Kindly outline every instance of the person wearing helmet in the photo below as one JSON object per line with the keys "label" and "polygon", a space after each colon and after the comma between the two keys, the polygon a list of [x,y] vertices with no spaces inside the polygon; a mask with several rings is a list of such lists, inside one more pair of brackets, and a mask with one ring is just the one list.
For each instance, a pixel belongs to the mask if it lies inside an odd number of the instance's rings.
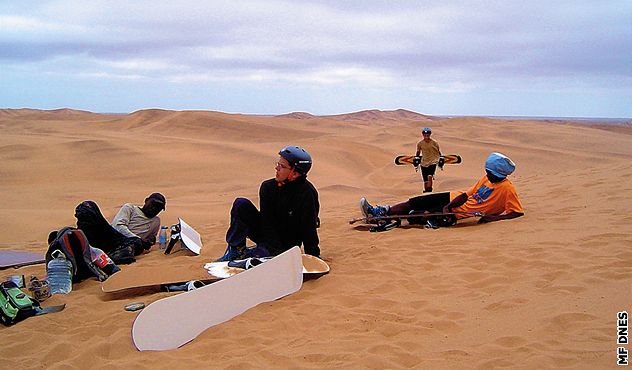
{"label": "person wearing helmet", "polygon": [[[317,231],[319,224],[319,207],[318,192],[311,182],[307,180],[307,174],[312,166],[312,158],[305,149],[295,146],[286,146],[278,152],[279,158],[275,166],[275,177],[264,181],[259,188],[259,211],[250,200],[243,198],[236,198],[230,211],[230,225],[226,236],[227,246],[225,254],[216,261],[228,261],[250,257],[261,257],[277,255],[295,246],[303,246],[305,253],[320,257],[319,239]],[[254,247],[246,247],[246,237],[254,242]]]}
{"label": "person wearing helmet", "polygon": [[516,218],[524,215],[524,211],[514,186],[507,176],[513,173],[515,169],[515,164],[510,158],[501,153],[493,152],[488,157],[485,163],[486,174],[465,192],[443,192],[423,195],[411,198],[407,201],[391,206],[371,206],[365,198],[361,198],[360,202],[361,210],[365,217],[369,217],[393,215],[407,215],[413,213],[436,213],[453,214],[447,224],[453,224],[458,219],[472,217],[478,214],[484,215],[477,222],[482,223]]}
{"label": "person wearing helmet", "polygon": [[430,128],[426,127],[422,129],[422,140],[418,142],[415,156],[413,160],[414,167],[422,166],[421,167],[422,178],[424,182],[424,192],[432,192],[433,179],[434,173],[435,175],[437,165],[442,167],[440,147],[437,141],[431,137],[432,132]]}

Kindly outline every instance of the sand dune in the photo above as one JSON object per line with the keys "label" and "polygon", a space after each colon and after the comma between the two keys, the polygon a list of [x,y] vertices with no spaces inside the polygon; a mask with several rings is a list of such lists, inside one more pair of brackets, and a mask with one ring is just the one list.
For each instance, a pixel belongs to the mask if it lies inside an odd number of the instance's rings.
{"label": "sand dune", "polygon": [[[154,251],[140,257],[137,263],[173,269],[201,266],[223,252],[230,205],[237,195],[256,199],[260,182],[273,176],[277,150],[289,143],[306,147],[314,157],[314,167],[309,177],[320,191],[322,225],[320,232],[322,254],[333,270],[325,277],[305,282],[299,293],[258,307],[208,331],[176,351],[140,353],[132,345],[130,331],[135,315],[122,309],[130,301],[154,302],[170,293],[109,297],[100,292],[100,283],[92,279],[75,285],[71,294],[50,298],[44,305],[68,304],[64,312],[33,318],[1,330],[3,368],[274,368],[610,368],[616,366],[616,313],[631,308],[632,221],[628,207],[632,199],[632,130],[625,127],[593,127],[574,123],[467,118],[443,119],[406,111],[368,111],[320,118],[305,112],[274,117],[199,111],[143,110],[126,115],[100,114],[69,110],[44,111],[0,109],[0,223],[3,227],[0,249],[45,252],[48,232],[74,223],[74,207],[84,199],[95,200],[109,220],[124,202],[140,203],[151,192],[160,191],[168,198],[162,224],[173,224],[180,216],[200,232],[205,245],[201,256],[164,255]],[[359,215],[356,202],[363,195],[376,203],[393,203],[421,192],[420,176],[410,168],[392,164],[396,155],[413,153],[420,127],[430,125],[444,153],[460,153],[465,161],[437,173],[436,190],[465,190],[483,174],[482,164],[490,151],[500,151],[514,158],[518,169],[512,177],[527,213],[519,219],[482,225],[467,221],[451,228],[428,230],[409,225],[386,233],[371,233],[346,221]],[[16,273],[44,277],[44,265],[0,271],[1,277]],[[165,320],[187,320],[184,316]]]}

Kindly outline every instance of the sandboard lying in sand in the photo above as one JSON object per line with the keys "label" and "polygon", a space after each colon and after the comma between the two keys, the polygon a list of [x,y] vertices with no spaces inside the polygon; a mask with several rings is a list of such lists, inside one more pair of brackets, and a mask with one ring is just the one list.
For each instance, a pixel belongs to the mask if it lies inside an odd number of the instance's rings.
{"label": "sandboard lying in sand", "polygon": [[[120,293],[122,292],[131,293],[135,291],[147,290],[151,288],[159,290],[161,286],[174,285],[180,285],[192,280],[198,280],[204,283],[211,283],[239,273],[244,271],[244,269],[228,266],[228,262],[213,262],[205,265],[208,266],[213,266],[214,273],[197,265],[179,269],[167,268],[160,266],[144,266],[138,263],[133,265],[124,266],[122,270],[109,277],[107,280],[102,283],[102,291],[106,293]],[[301,259],[303,267],[303,273],[306,278],[312,278],[328,273],[330,269],[326,262],[314,256],[303,254]]]}
{"label": "sandboard lying in sand", "polygon": [[[328,273],[330,269],[328,264],[320,258],[302,253],[302,263],[303,267],[302,271],[305,278],[317,277]],[[245,268],[235,267],[233,263],[225,262],[213,262],[203,265],[210,275],[219,278],[228,278],[244,271]],[[266,261],[270,259],[266,258],[254,258],[251,260],[262,261]],[[248,262],[248,260],[241,260],[244,262]]]}
{"label": "sandboard lying in sand", "polygon": [[0,269],[12,267],[16,268],[29,265],[43,263],[45,262],[45,258],[44,254],[40,253],[27,252],[21,251],[8,250],[0,251]]}
{"label": "sandboard lying in sand", "polygon": [[293,293],[300,289],[303,281],[301,254],[299,247],[295,247],[266,262],[221,281],[194,290],[155,301],[140,311],[133,324],[132,337],[134,344],[138,350],[166,350],[178,348],[192,340],[208,328],[226,321],[261,303],[272,301]]}

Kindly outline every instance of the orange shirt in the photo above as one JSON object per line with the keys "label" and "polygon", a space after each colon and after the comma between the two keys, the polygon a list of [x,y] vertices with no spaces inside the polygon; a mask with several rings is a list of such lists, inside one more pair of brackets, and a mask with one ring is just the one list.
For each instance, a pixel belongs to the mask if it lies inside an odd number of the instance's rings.
{"label": "orange shirt", "polygon": [[[515,187],[508,178],[498,183],[491,183],[485,175],[472,187],[466,191],[468,198],[466,202],[462,205],[453,209],[454,212],[480,212],[485,214],[496,215],[507,214],[513,212],[524,213],[522,205],[519,199]],[[459,215],[458,218],[470,217],[466,215]]]}

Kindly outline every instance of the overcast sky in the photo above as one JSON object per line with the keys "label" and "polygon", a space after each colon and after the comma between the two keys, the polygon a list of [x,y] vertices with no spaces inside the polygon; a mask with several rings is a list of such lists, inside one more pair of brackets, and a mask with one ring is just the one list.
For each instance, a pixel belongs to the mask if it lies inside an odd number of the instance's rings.
{"label": "overcast sky", "polygon": [[463,1],[453,0],[383,1],[374,0],[288,1],[266,0],[193,1],[69,0],[50,1],[0,0],[0,108],[30,108],[51,109],[65,107],[94,111],[125,113],[146,108],[217,110],[227,112],[270,114],[304,111],[316,114],[335,114],[367,109],[407,109],[426,114],[585,117],[632,117],[632,0]]}

